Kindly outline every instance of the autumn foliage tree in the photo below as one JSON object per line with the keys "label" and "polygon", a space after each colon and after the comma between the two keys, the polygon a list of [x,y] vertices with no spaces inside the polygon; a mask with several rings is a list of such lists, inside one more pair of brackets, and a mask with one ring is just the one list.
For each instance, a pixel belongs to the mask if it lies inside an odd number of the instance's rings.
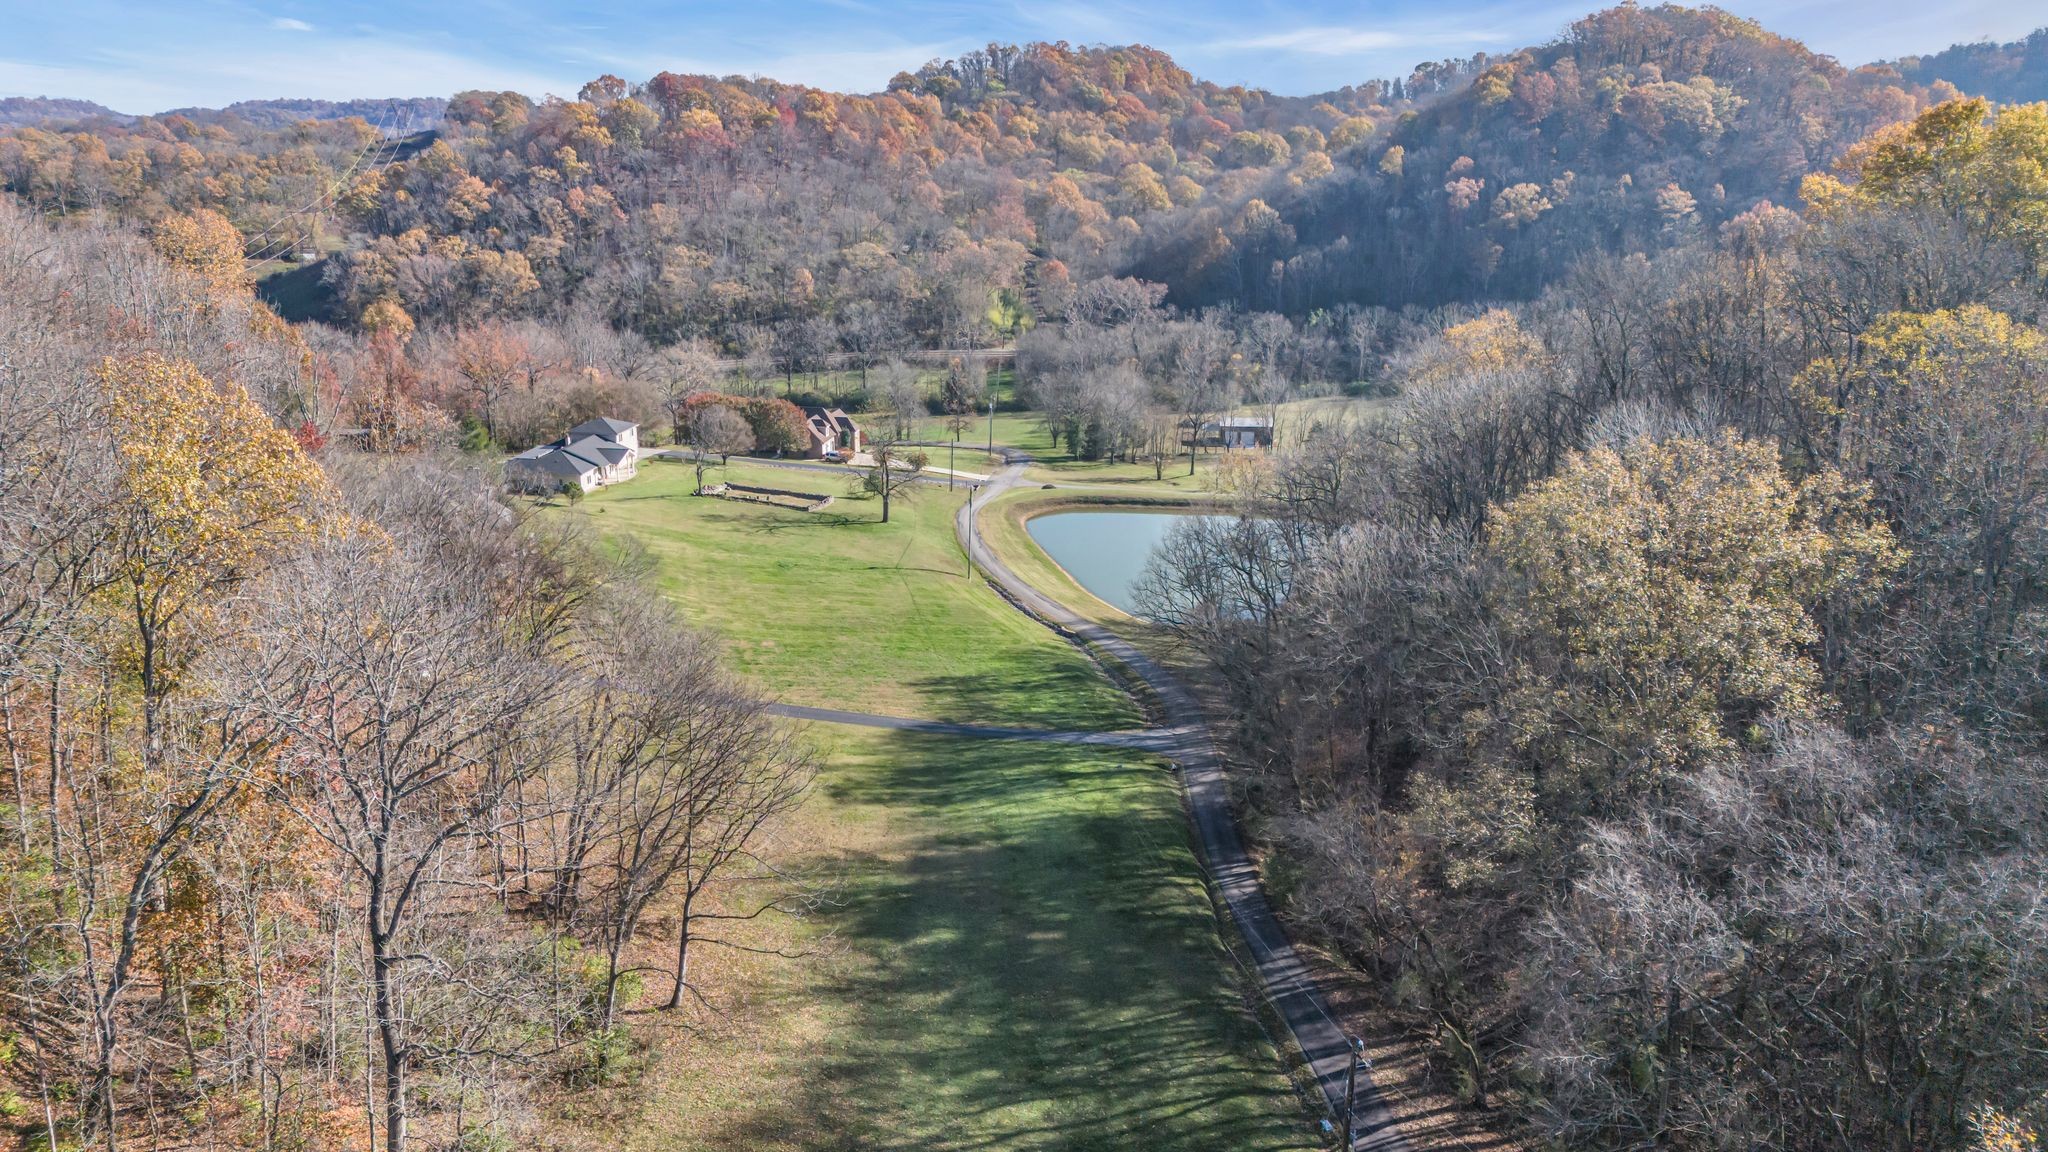
{"label": "autumn foliage tree", "polygon": [[[223,596],[312,534],[320,518],[326,479],[294,441],[236,387],[215,385],[186,363],[146,355],[127,361],[106,360],[97,375],[121,473],[108,609],[123,624],[121,654],[135,675],[140,704],[141,792],[151,798],[130,833],[141,845],[119,890],[107,894],[108,913],[120,919],[114,946],[95,985],[93,1009],[100,1052],[93,1092],[110,1145],[115,1131],[114,1075],[120,1006],[136,964],[142,919],[165,870],[177,862],[195,828],[209,822],[258,753],[231,720],[218,724],[216,739],[174,730],[165,711],[172,692],[216,623],[215,607]],[[100,783],[109,790],[122,787],[112,775]]]}
{"label": "autumn foliage tree", "polygon": [[1731,434],[1710,442],[1683,439],[1587,452],[1500,509],[1490,521],[1485,554],[1500,573],[1487,596],[1501,631],[1509,671],[1494,709],[1474,718],[1473,739],[1501,731],[1516,755],[1540,767],[1530,786],[1552,812],[1597,813],[1657,789],[1669,778],[1757,736],[1753,726],[1766,717],[1805,718],[1819,708],[1818,621],[1841,606],[1872,603],[1899,559],[1889,528],[1873,520],[1867,494],[1828,471],[1797,479],[1781,470],[1773,443],[1741,441]]}
{"label": "autumn foliage tree", "polygon": [[155,225],[151,233],[152,245],[172,264],[195,273],[215,292],[235,291],[241,287],[244,267],[244,246],[241,234],[226,217],[213,210],[201,208],[190,213],[167,216]]}
{"label": "autumn foliage tree", "polygon": [[[595,626],[594,589],[643,601],[631,572],[558,525],[524,521],[482,480],[425,453],[396,458],[329,447],[309,458],[330,403],[385,367],[345,333],[279,331],[242,291],[216,291],[131,237],[107,229],[51,228],[0,205],[0,588],[0,945],[0,1109],[19,1118],[23,1138],[47,1147],[338,1146],[370,1137],[377,1145],[515,1143],[533,1135],[520,1095],[584,1067],[585,1046],[604,1026],[576,957],[591,925],[527,919],[514,894],[557,869],[524,833],[574,773],[554,719],[588,688],[574,664]],[[685,686],[656,679],[642,696],[675,732],[721,712],[720,789],[687,785],[682,794],[723,796],[697,820],[683,872],[650,872],[631,898],[662,911],[687,888],[696,926],[741,909],[704,876],[750,866],[802,763],[716,665],[716,651],[664,616],[661,633],[696,653]]]}

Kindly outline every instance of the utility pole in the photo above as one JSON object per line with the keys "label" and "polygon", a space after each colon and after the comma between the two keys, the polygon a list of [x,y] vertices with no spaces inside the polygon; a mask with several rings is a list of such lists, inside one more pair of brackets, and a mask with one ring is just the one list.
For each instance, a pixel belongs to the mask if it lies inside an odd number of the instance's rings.
{"label": "utility pole", "polygon": [[1343,1139],[1342,1148],[1348,1152],[1355,1147],[1355,1132],[1354,1123],[1357,1077],[1362,1062],[1366,1061],[1362,1040],[1347,1037],[1348,1053],[1350,1057],[1347,1073],[1343,1123]]}
{"label": "utility pole", "polygon": [[996,402],[992,390],[989,402],[989,425],[988,454],[993,457],[993,424],[996,408]]}

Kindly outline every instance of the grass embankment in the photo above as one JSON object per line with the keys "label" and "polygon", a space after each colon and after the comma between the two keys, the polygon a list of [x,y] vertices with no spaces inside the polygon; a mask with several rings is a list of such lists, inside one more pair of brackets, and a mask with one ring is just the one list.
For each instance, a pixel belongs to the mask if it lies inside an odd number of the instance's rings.
{"label": "grass embankment", "polygon": [[1217,509],[1215,500],[1203,493],[1142,495],[1137,493],[1101,495],[1065,489],[1027,489],[1011,491],[980,511],[977,518],[983,540],[1012,571],[1029,584],[1086,618],[1130,637],[1149,630],[1143,621],[1096,597],[1045,552],[1028,533],[1027,522],[1034,517],[1068,511],[1130,511],[1197,512]]}
{"label": "grass embankment", "polygon": [[780,942],[823,949],[811,958],[752,966],[758,980],[743,1011],[714,1033],[686,1039],[646,1082],[646,1106],[624,1147],[631,1152],[683,1149],[1299,1149],[1313,1147],[1308,1125],[1267,1041],[1239,997],[1191,849],[1173,777],[1136,754],[818,727],[830,764],[802,819],[833,837],[822,853],[846,873],[839,901]]}
{"label": "grass embankment", "polygon": [[1144,495],[1135,490],[1103,495],[1065,489],[1051,490],[1015,490],[996,501],[978,520],[983,539],[1009,569],[1080,616],[1111,631],[1140,649],[1146,656],[1167,669],[1212,707],[1221,704],[1212,691],[1211,672],[1195,653],[1165,629],[1127,613],[1092,594],[1046,553],[1030,535],[1026,524],[1032,517],[1066,511],[1094,511],[1139,510],[1195,512],[1228,510],[1219,498],[1200,493]]}
{"label": "grass embankment", "polygon": [[817,513],[694,496],[694,469],[685,464],[654,460],[643,463],[638,480],[590,494],[576,509],[603,530],[630,532],[652,557],[659,588],[681,606],[687,618],[724,636],[733,666],[767,691],[788,702],[921,718],[1070,729],[1114,729],[1136,725],[1140,715],[1085,658],[967,575],[967,566],[952,533],[952,515],[967,493],[929,485],[893,504],[891,524],[879,523],[879,500],[847,495],[847,477],[739,463],[707,470],[707,479],[835,494],[834,506]]}

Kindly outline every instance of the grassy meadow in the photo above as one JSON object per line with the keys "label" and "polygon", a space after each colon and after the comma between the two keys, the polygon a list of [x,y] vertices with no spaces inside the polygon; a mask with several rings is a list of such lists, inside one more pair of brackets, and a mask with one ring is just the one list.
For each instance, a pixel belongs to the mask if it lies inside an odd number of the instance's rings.
{"label": "grassy meadow", "polygon": [[807,867],[840,878],[834,904],[795,924],[768,925],[756,943],[808,954],[796,959],[745,957],[743,1003],[704,1031],[674,1036],[645,1079],[644,1106],[627,1126],[626,1152],[928,1150],[1278,1150],[1316,1147],[1309,1124],[1268,1040],[1242,1000],[1186,832],[1175,780],[1147,757],[1110,750],[976,741],[815,726],[828,766],[802,816],[804,831],[825,836]]}
{"label": "grassy meadow", "polygon": [[[736,939],[765,952],[705,951],[712,1002],[679,1028],[654,1018],[641,1078],[586,1115],[593,1149],[658,1150],[1311,1149],[1317,1142],[1278,1056],[1248,1005],[1192,851],[1176,780],[1144,753],[1007,741],[976,741],[819,724],[807,728],[822,760],[817,787],[771,849],[778,864],[806,873],[829,897],[799,921],[771,917],[734,926]],[[1080,654],[965,575],[950,520],[963,494],[928,488],[881,524],[875,500],[844,498],[817,514],[695,497],[691,467],[648,461],[640,478],[557,510],[638,542],[652,559],[659,586],[693,622],[725,636],[736,668],[783,699],[899,715],[1068,728],[1113,729],[1138,724],[1136,711]],[[847,484],[837,476],[737,464],[706,477],[824,492]]]}
{"label": "grassy meadow", "polygon": [[628,533],[653,561],[657,586],[680,606],[688,619],[724,637],[732,666],[775,697],[797,703],[922,718],[1072,729],[1117,729],[1138,724],[1138,712],[1073,648],[1014,609],[980,581],[967,579],[967,563],[952,534],[952,515],[968,493],[928,485],[893,503],[891,523],[881,524],[878,499],[846,495],[851,477],[736,462],[707,471],[707,484],[718,480],[832,494],[834,506],[814,513],[694,496],[694,469],[687,465],[654,459],[643,464],[637,480],[593,493],[572,510],[603,531]]}

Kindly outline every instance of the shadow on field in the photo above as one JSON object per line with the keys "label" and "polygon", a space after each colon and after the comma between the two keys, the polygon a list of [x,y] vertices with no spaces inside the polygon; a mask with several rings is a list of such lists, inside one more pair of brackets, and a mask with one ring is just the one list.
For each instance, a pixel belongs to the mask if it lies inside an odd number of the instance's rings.
{"label": "shadow on field", "polygon": [[1255,1150],[1310,1147],[1306,1121],[1231,983],[1170,780],[1117,754],[904,735],[827,786],[841,802],[887,805],[927,830],[902,864],[861,874],[827,923],[852,956],[819,984],[817,994],[848,1008],[855,1023],[806,1056],[757,1110],[729,1117],[720,1146],[825,1149],[1212,1149]]}
{"label": "shadow on field", "polygon": [[[935,674],[910,677],[907,682],[917,690],[935,718],[956,723],[992,723],[1070,731],[1113,730],[1137,726],[1142,722],[1135,709],[1110,710],[1110,695],[1101,692],[1100,676],[1091,665],[1063,659],[1058,649],[1023,652],[994,675]],[[1076,701],[1103,701],[1091,714],[1077,714]]]}

